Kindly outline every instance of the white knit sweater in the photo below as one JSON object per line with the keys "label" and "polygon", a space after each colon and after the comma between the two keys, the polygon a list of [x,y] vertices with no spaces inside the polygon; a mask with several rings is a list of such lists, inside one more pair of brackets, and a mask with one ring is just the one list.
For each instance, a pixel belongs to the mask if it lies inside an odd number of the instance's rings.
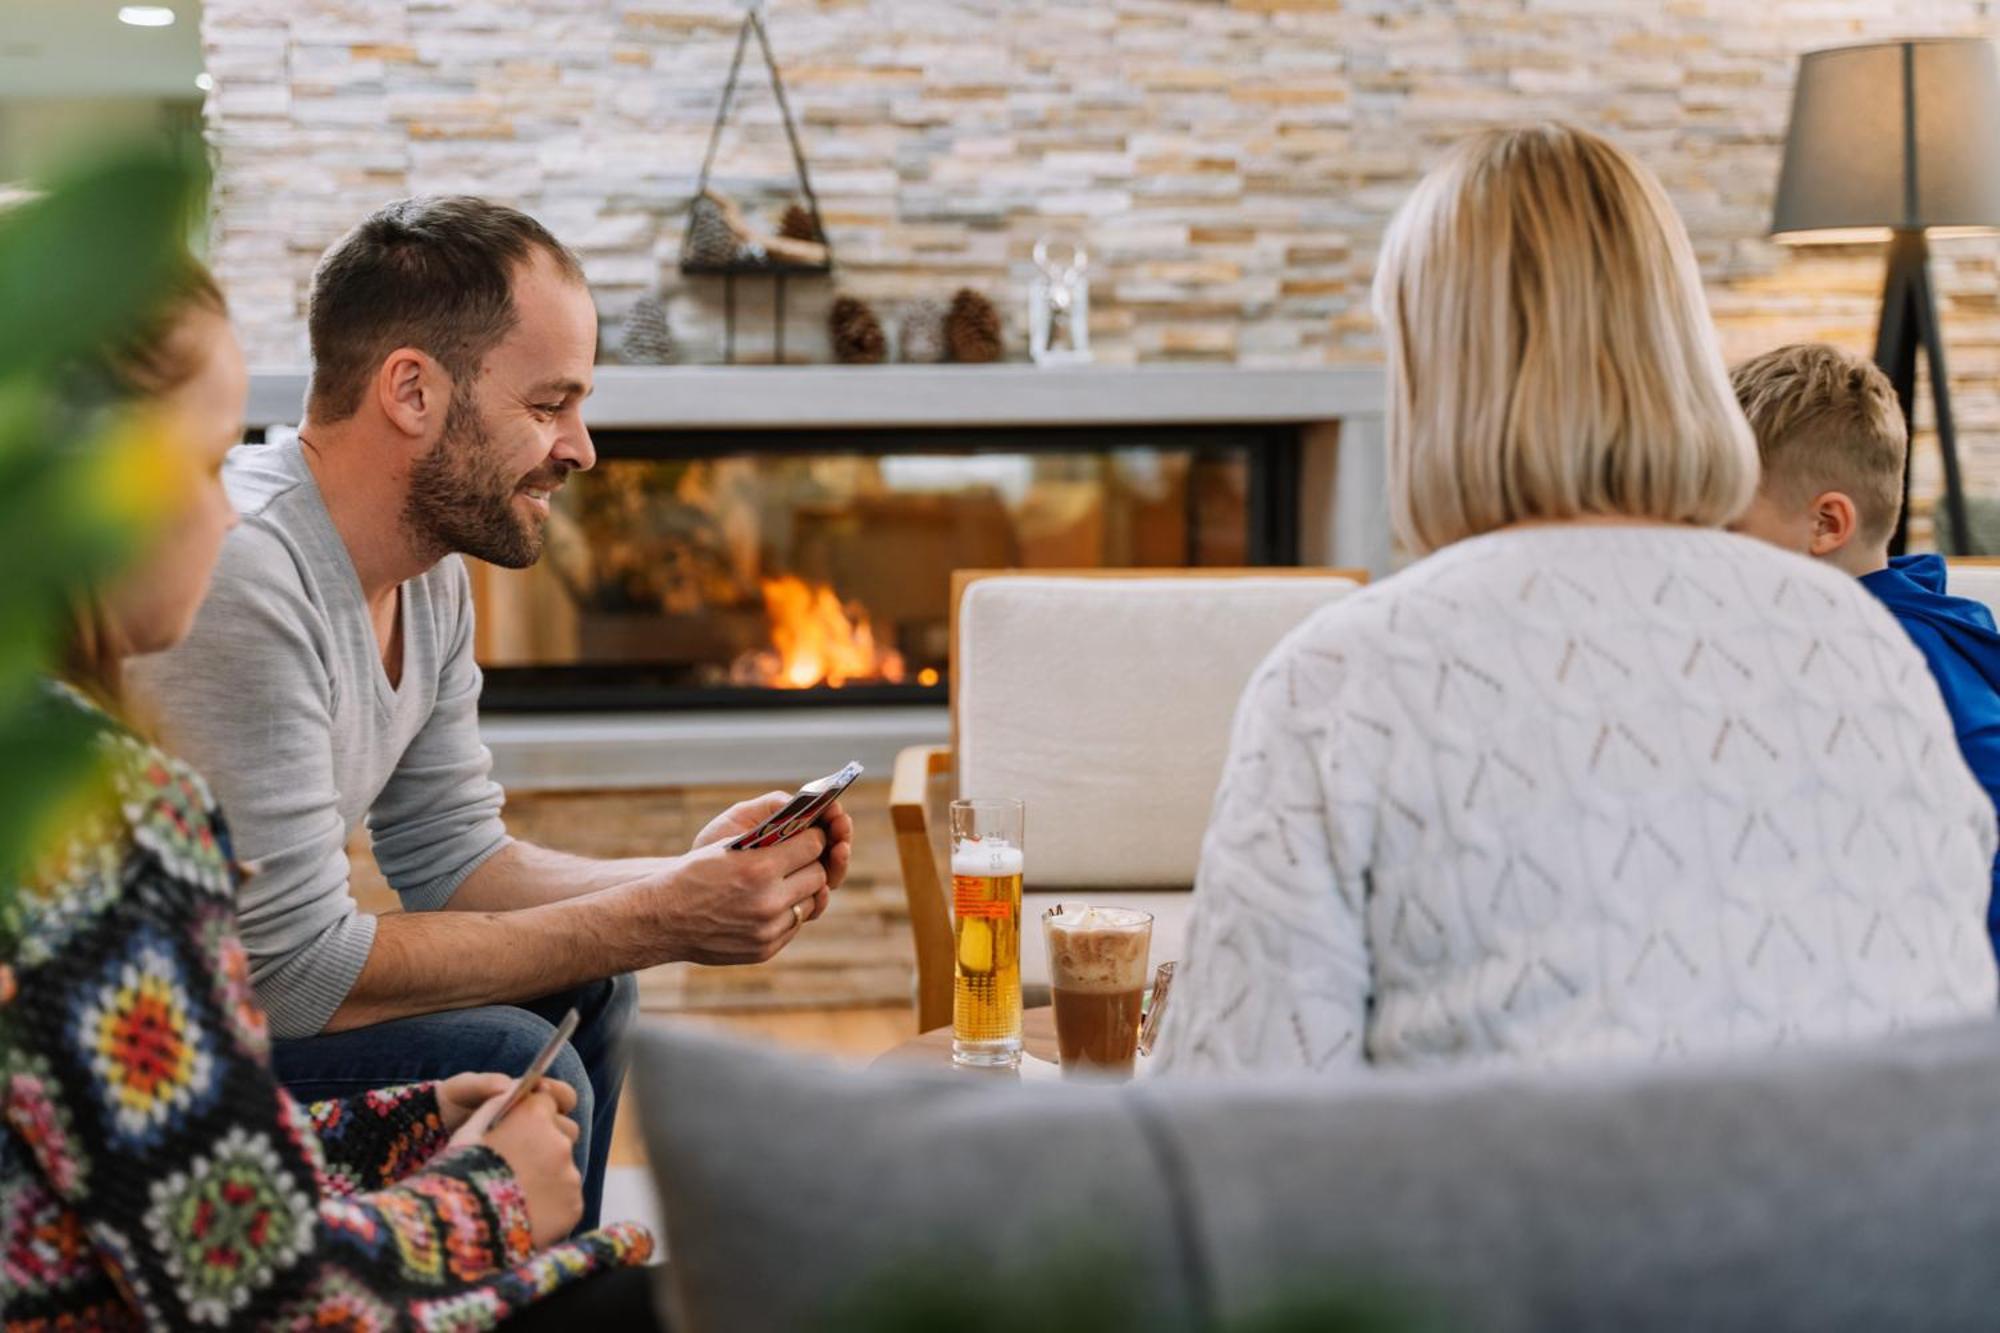
{"label": "white knit sweater", "polygon": [[1153,1067],[1161,1073],[1512,1061],[1539,1063],[1775,1046],[1795,1039],[1859,1036],[1994,1010],[1996,977],[1984,922],[1996,833],[1995,812],[1958,753],[1946,711],[1919,651],[1862,587],[1837,571],[1727,533],[1650,525],[1521,528],[1461,542],[1318,614],[1283,641],[1246,687],[1202,854],[1188,946]]}

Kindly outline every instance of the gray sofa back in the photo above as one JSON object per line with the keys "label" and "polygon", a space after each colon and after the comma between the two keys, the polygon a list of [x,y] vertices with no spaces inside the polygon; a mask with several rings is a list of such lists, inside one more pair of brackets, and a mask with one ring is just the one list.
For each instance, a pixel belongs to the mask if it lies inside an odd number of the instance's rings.
{"label": "gray sofa back", "polygon": [[1886,1041],[1760,1058],[1538,1074],[1375,1075],[1344,1082],[1143,1082],[1117,1088],[995,1081],[989,1077],[841,1068],[651,1025],[637,1033],[634,1070],[664,1209],[679,1327],[695,1332],[838,1327],[840,1313],[923,1281],[946,1281],[975,1308],[1074,1281],[1076,1262],[1103,1263],[1118,1300],[1094,1327],[1233,1329],[1274,1304],[1357,1290],[1452,1328],[1677,1330],[1988,1329],[2000,1326],[2000,1026],[1984,1024]]}

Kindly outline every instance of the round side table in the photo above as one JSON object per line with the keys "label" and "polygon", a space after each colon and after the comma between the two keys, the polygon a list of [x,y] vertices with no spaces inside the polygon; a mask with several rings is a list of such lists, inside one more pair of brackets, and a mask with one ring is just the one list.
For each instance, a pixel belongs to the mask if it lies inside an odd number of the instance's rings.
{"label": "round side table", "polygon": [[[872,1063],[879,1065],[908,1065],[913,1064],[959,1069],[965,1072],[992,1072],[1004,1074],[1014,1072],[1004,1068],[988,1071],[952,1065],[952,1029],[946,1026],[919,1035],[884,1053]],[[1056,1067],[1058,1052],[1052,1009],[1045,1006],[1023,1010],[1023,1070],[1036,1063]]]}

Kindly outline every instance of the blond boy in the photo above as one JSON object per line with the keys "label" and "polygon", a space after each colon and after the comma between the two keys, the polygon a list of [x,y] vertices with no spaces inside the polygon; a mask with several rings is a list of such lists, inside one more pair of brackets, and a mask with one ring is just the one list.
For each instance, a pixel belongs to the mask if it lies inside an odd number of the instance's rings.
{"label": "blond boy", "polygon": [[[1737,530],[1837,566],[1854,575],[1894,614],[1926,657],[1951,716],[1963,756],[1990,796],[2000,803],[2000,633],[1988,608],[1978,601],[1948,595],[1945,561],[1932,553],[1891,558],[1887,550],[1899,516],[1908,432],[1893,390],[1883,373],[1865,360],[1827,345],[1800,344],[1775,349],[1736,368],[1732,386],[1756,435],[1763,466],[1760,489]],[[2000,953],[2000,863],[1996,863],[1995,892],[1988,909],[1988,931]]]}

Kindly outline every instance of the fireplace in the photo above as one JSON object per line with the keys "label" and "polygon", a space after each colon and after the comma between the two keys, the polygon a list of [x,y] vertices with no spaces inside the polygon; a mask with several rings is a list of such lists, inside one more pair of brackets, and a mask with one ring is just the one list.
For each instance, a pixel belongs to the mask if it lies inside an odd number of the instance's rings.
{"label": "fireplace", "polygon": [[479,657],[487,679],[482,707],[493,712],[941,703],[947,689],[950,573],[957,568],[1123,568],[1297,564],[1301,432],[1291,424],[1028,427],[932,426],[737,430],[597,428],[598,466],[571,478],[558,499],[543,560],[528,571],[474,565]]}

